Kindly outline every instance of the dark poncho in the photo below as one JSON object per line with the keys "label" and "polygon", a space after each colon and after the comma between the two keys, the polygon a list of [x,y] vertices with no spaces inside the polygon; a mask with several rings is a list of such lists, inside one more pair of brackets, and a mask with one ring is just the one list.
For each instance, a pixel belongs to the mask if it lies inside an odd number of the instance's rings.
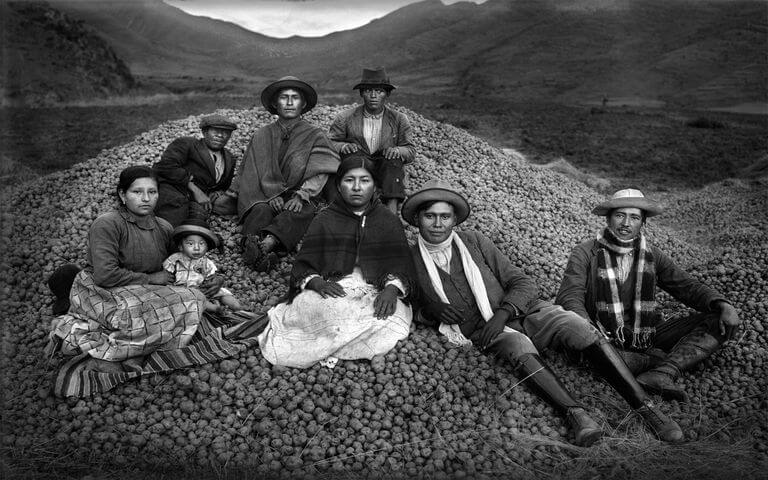
{"label": "dark poncho", "polygon": [[319,213],[313,221],[304,236],[301,249],[297,255],[292,271],[290,299],[299,293],[298,283],[311,274],[318,274],[327,280],[335,280],[352,273],[355,265],[359,265],[365,280],[381,290],[390,274],[401,280],[408,291],[412,290],[414,271],[412,260],[401,222],[389,209],[382,205],[378,199],[374,199],[362,215],[358,216],[348,208],[341,198],[337,198],[330,206]]}

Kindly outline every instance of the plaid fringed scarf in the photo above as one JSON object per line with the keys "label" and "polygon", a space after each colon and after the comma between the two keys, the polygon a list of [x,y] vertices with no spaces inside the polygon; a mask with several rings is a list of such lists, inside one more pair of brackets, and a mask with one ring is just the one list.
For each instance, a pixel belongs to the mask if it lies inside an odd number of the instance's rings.
{"label": "plaid fringed scarf", "polygon": [[[625,241],[617,238],[610,229],[606,228],[596,237],[600,247],[597,257],[598,275],[596,289],[598,328],[609,337],[615,337],[622,346],[626,346],[624,331],[624,325],[631,322],[632,328],[631,348],[646,348],[650,346],[655,332],[655,266],[653,256],[642,233],[635,240]],[[635,274],[635,282],[631,303],[632,307],[630,312],[625,312],[620,292],[620,284],[618,268],[619,256],[628,254],[633,251],[635,252],[632,269]],[[626,280],[633,278],[630,273]]]}

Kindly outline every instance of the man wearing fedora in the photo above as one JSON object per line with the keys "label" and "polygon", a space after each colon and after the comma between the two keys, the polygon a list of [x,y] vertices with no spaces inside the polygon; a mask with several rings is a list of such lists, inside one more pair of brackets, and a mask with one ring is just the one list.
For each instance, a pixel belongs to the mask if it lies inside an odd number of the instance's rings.
{"label": "man wearing fedora", "polygon": [[237,212],[243,226],[244,261],[259,271],[269,270],[277,264],[277,251],[294,251],[316,213],[317,201],[325,185],[328,176],[338,169],[339,157],[323,130],[302,119],[302,114],[311,110],[317,103],[317,92],[307,83],[290,75],[268,85],[261,93],[261,104],[271,113],[277,115],[276,121],[257,130],[251,139],[243,158],[237,185]]}
{"label": "man wearing fedora", "polygon": [[567,418],[574,431],[575,443],[586,446],[600,439],[603,431],[539,357],[539,350],[551,348],[583,353],[593,366],[619,393],[662,440],[673,442],[682,440],[683,434],[678,425],[661,412],[639,385],[617,352],[589,321],[560,307],[541,300],[534,281],[516,266],[487,238],[478,232],[467,230],[455,232],[453,228],[469,218],[471,208],[465,197],[445,182],[437,180],[428,182],[404,202],[401,212],[404,219],[420,231],[412,250],[419,288],[415,321],[438,328],[451,342],[459,345],[472,344],[486,352],[496,354],[511,364],[519,378],[523,379]]}
{"label": "man wearing fedora", "polygon": [[165,219],[175,227],[188,218],[207,219],[210,213],[215,213],[220,215],[235,214],[225,193],[230,186],[234,175],[236,161],[225,147],[237,125],[229,119],[221,115],[204,116],[200,123],[203,138],[182,137],[175,140],[166,148],[159,161],[152,166],[157,176],[159,196],[154,213]]}
{"label": "man wearing fedora", "polygon": [[404,174],[404,165],[413,162],[416,153],[411,138],[411,127],[407,117],[403,114],[392,109],[386,105],[389,96],[396,87],[391,83],[383,67],[372,69],[363,69],[361,80],[352,88],[358,90],[364,105],[349,109],[339,114],[330,128],[330,138],[342,158],[352,154],[363,154],[375,162],[376,171],[372,172],[377,185],[380,190],[382,201],[396,214],[398,205],[405,197]]}
{"label": "man wearing fedora", "polygon": [[[662,210],[657,203],[647,198],[638,189],[622,189],[592,210],[594,214],[605,217],[606,225],[595,238],[575,247],[570,256],[556,300],[559,305],[591,321],[603,334],[624,351],[639,383],[648,391],[661,394],[665,398],[687,401],[687,393],[674,382],[682,371],[688,370],[708,357],[727,340],[733,338],[740,322],[737,312],[724,296],[700,282],[674,264],[670,257],[648,241],[642,230],[647,218],[660,214]],[[664,320],[655,306],[656,286],[699,313]]]}

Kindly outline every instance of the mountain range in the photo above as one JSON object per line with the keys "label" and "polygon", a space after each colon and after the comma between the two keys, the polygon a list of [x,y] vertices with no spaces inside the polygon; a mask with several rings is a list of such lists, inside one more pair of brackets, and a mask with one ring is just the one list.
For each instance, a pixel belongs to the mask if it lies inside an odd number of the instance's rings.
{"label": "mountain range", "polygon": [[[26,99],[35,88],[57,92],[57,99],[102,93],[119,94],[138,85],[167,87],[184,78],[203,83],[227,83],[235,90],[239,82],[260,84],[287,74],[300,76],[324,91],[344,91],[356,83],[362,67],[385,65],[395,84],[409,92],[488,97],[499,94],[510,100],[570,103],[605,98],[638,98],[697,108],[768,102],[768,5],[765,1],[693,0],[492,0],[480,4],[461,2],[445,6],[440,0],[427,0],[404,7],[359,28],[316,38],[273,39],[220,20],[193,16],[158,0],[96,2],[66,0],[35,4],[71,22],[58,27],[30,19],[30,13],[9,2],[14,15],[4,15],[4,31],[16,32],[3,38],[3,96]],[[70,38],[67,49],[51,49],[67,37],[88,38],[97,43],[80,42],[91,57],[76,51]],[[67,74],[51,65],[51,57],[77,67]],[[29,70],[24,85],[7,72]],[[42,30],[54,40],[31,46]],[[78,94],[75,77],[84,88]]]}

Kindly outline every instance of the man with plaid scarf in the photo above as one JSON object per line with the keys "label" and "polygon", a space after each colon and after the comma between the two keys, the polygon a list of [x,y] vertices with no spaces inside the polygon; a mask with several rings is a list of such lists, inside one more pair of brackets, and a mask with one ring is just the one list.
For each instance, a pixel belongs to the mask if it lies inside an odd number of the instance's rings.
{"label": "man with plaid scarf", "polygon": [[407,198],[401,209],[402,218],[420,230],[416,243],[411,249],[418,287],[414,293],[414,321],[437,329],[453,344],[475,346],[502,359],[513,367],[518,378],[524,381],[566,417],[574,432],[575,443],[586,447],[601,439],[602,429],[589,415],[585,408],[567,389],[539,355],[539,350],[558,349],[580,353],[663,441],[674,442],[683,441],[683,433],[677,423],[665,415],[638,383],[614,347],[587,319],[541,299],[536,284],[485,236],[471,228],[457,232],[453,229],[470,217],[470,203],[457,189],[441,180],[431,180]]}
{"label": "man with plaid scarf", "polygon": [[[708,357],[735,334],[740,322],[737,312],[723,295],[703,284],[675,265],[669,257],[648,241],[641,229],[647,219],[662,212],[658,204],[647,198],[638,189],[625,189],[617,192],[607,201],[600,204],[592,212],[605,217],[607,225],[596,237],[575,247],[570,256],[556,300],[557,304],[592,321],[599,330],[619,347],[638,381],[647,391],[661,394],[663,398],[687,401],[687,393],[674,382],[682,371],[690,369]],[[698,313],[664,320],[656,308],[655,295],[657,286]]]}

